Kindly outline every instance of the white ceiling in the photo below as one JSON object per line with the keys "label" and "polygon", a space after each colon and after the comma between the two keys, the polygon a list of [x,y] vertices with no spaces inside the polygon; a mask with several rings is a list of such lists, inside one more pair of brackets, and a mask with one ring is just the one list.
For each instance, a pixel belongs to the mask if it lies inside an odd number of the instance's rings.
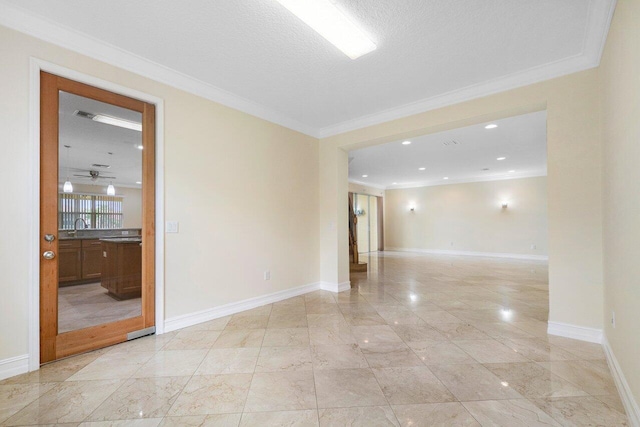
{"label": "white ceiling", "polygon": [[615,0],[390,0],[374,2],[363,0],[337,0],[338,5],[369,34],[378,47],[376,51],[352,61],[290,13],[275,0],[191,0],[187,2],[170,0],[0,0],[0,23],[109,62],[312,135],[325,136],[591,67],[598,65]]}
{"label": "white ceiling", "polygon": [[[349,152],[349,181],[384,188],[402,188],[529,177],[546,175],[546,112],[543,111],[489,122],[499,126],[493,129],[485,129],[486,123],[432,134],[410,139],[411,145],[404,145],[399,141],[357,150]],[[498,157],[507,157],[499,162]],[[362,175],[369,175],[365,179]]]}
{"label": "white ceiling", "polygon": [[[136,131],[101,123],[74,115],[76,110],[97,114],[101,114],[141,123],[141,113],[64,92],[60,92],[59,111],[59,180],[62,184],[68,176],[72,184],[87,184],[100,186],[95,192],[103,192],[111,181],[116,188],[120,186],[142,188],[137,182],[142,182],[142,151],[136,147],[142,145],[142,133]],[[77,174],[88,176],[90,170],[98,170],[103,177],[116,177],[113,179],[92,179],[73,176]],[[92,166],[93,164],[109,165],[109,169]],[[65,144],[70,146],[68,153]]]}

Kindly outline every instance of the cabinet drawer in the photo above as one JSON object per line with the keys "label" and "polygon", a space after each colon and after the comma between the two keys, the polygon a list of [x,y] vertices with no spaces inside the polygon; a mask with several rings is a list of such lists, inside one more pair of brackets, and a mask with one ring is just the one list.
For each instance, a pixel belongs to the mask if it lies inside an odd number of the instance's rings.
{"label": "cabinet drawer", "polygon": [[99,239],[83,239],[82,242],[82,247],[85,248],[90,248],[101,247],[101,243]]}
{"label": "cabinet drawer", "polygon": [[58,246],[60,249],[79,248],[81,247],[82,241],[80,240],[61,240],[58,242]]}

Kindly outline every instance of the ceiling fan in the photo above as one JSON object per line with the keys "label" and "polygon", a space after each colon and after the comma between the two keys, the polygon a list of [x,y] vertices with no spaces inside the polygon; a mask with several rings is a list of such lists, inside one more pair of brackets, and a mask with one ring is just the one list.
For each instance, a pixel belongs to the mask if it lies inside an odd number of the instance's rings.
{"label": "ceiling fan", "polygon": [[100,171],[92,170],[80,170],[89,173],[87,174],[74,174],[73,176],[75,177],[91,179],[92,181],[96,181],[99,179],[108,179],[112,180],[117,178],[114,176],[101,176]]}

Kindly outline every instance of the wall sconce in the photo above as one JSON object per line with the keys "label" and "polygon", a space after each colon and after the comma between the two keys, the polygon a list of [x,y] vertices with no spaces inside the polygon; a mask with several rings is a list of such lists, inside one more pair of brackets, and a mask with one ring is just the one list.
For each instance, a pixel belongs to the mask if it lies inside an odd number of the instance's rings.
{"label": "wall sconce", "polygon": [[508,205],[508,202],[506,201],[504,201],[501,203],[502,209],[507,209]]}

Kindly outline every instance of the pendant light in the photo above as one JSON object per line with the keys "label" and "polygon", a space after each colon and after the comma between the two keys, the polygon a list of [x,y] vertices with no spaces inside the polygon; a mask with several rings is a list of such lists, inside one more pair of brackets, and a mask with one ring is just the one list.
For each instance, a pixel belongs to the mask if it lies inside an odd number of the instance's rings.
{"label": "pendant light", "polygon": [[115,188],[111,182],[110,183],[107,188],[107,195],[111,196],[115,196]]}
{"label": "pendant light", "polygon": [[67,156],[66,154],[67,160],[67,175],[66,180],[63,186],[63,192],[66,193],[71,193],[73,192],[73,188],[72,184],[69,179],[69,152],[70,146],[68,145],[64,145],[67,150]]}

